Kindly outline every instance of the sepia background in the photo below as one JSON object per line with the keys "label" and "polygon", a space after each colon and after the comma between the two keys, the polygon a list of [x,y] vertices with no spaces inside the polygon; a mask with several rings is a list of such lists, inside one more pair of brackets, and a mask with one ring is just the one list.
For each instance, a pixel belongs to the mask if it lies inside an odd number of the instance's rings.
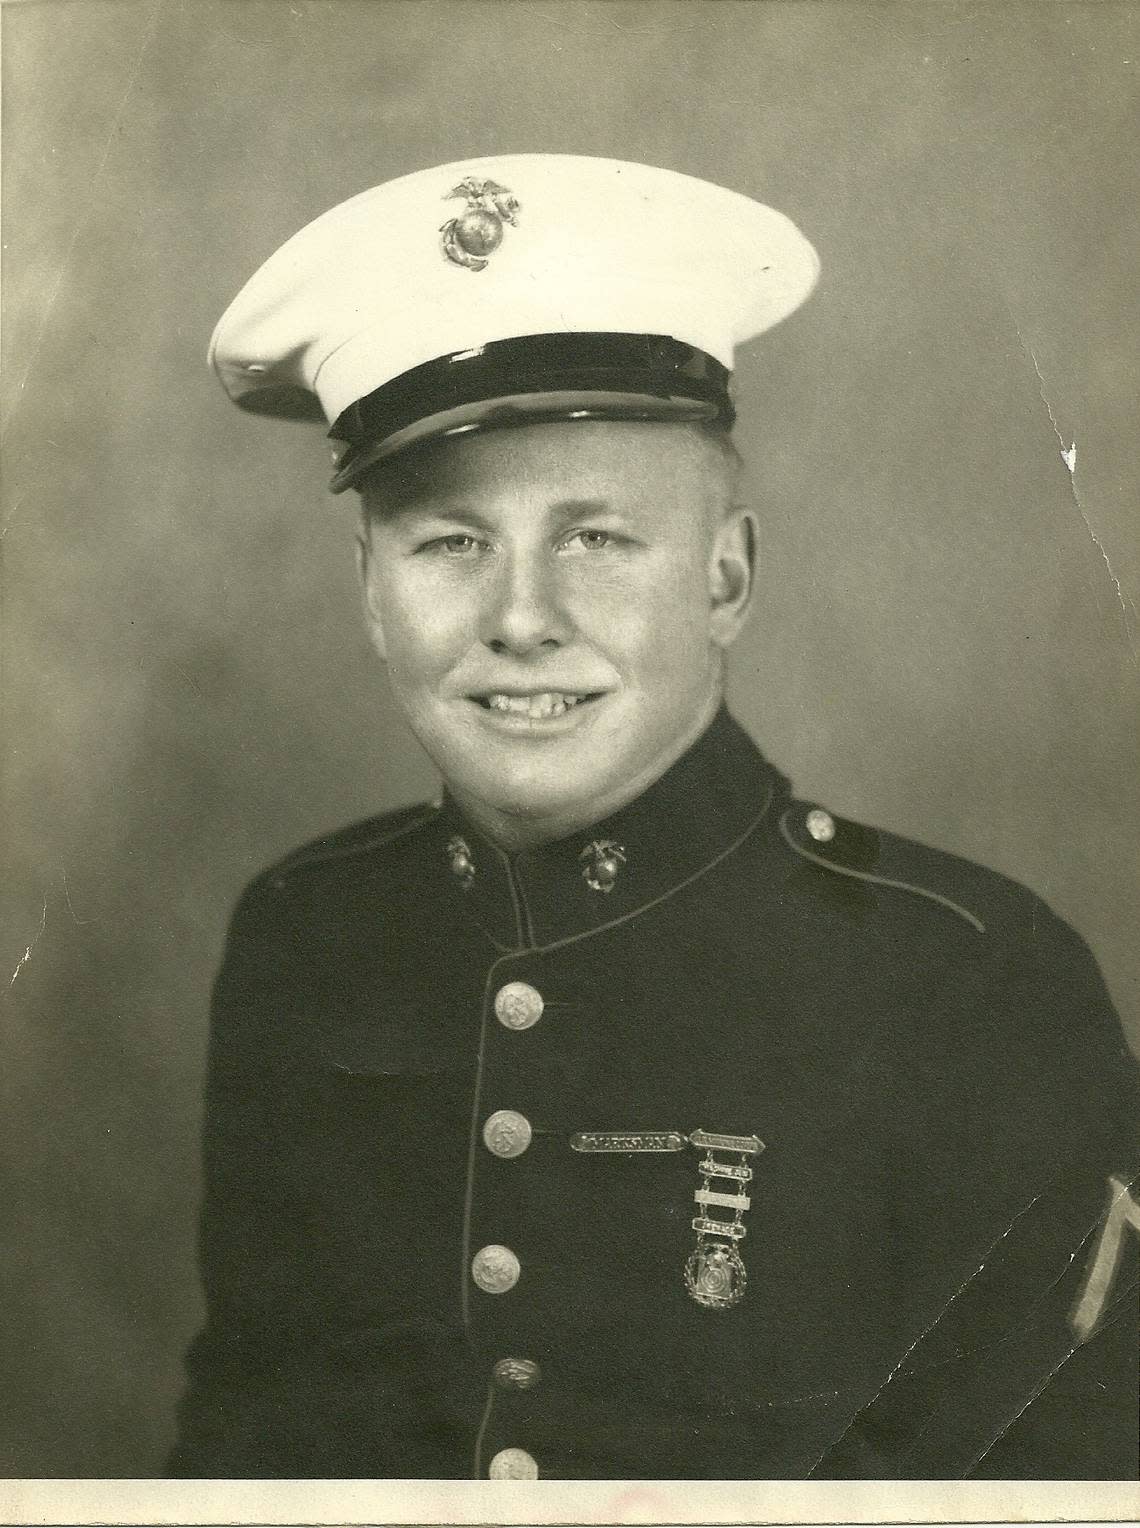
{"label": "sepia background", "polygon": [[822,253],[822,284],[805,310],[740,357],[741,438],[765,532],[758,612],[733,661],[735,710],[805,797],[990,865],[1029,884],[1081,930],[1097,952],[1134,1044],[1140,1045],[1140,942],[1136,938],[1138,588],[1135,278],[1140,198],[1135,181],[1140,10],[1130,3],[735,3],[729,0],[12,0],[4,6],[5,512],[3,1011],[7,1206],[3,1474],[149,1476],[169,1445],[181,1350],[200,1317],[193,1251],[207,994],[232,900],[255,870],[308,836],[428,793],[433,777],[399,722],[361,628],[351,558],[353,503],[326,496],[330,452],[318,429],[240,416],[209,377],[203,360],[212,325],[246,276],[289,235],[329,206],[381,180],[444,160],[520,150],[637,158],[722,182],[789,212]]}

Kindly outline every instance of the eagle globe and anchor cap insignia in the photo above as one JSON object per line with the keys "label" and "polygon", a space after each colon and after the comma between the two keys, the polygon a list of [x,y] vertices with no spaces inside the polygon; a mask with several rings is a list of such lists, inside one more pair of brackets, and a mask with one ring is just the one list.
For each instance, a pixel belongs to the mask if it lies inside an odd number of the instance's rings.
{"label": "eagle globe and anchor cap insignia", "polygon": [[494,180],[481,180],[468,176],[446,194],[446,199],[463,197],[467,203],[466,211],[445,222],[440,228],[442,252],[449,261],[473,271],[483,270],[488,265],[488,258],[501,244],[506,223],[516,227],[520,208],[518,200],[510,190]]}

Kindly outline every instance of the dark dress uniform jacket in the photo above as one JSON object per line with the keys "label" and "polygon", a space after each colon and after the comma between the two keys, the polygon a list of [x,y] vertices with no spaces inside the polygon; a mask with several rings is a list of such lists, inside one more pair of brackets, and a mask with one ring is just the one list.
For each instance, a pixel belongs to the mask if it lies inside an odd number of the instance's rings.
{"label": "dark dress uniform jacket", "polygon": [[[543,1478],[1124,1477],[1135,1475],[1135,1241],[1127,1222],[1092,1333],[1081,1343],[1070,1320],[1102,1233],[1111,1173],[1118,1193],[1135,1175],[1136,1092],[1130,1059],[1094,963],[1078,937],[1027,890],[973,864],[844,821],[815,838],[785,782],[724,712],[696,746],[641,798],[590,833],[508,857],[483,840],[451,804],[394,813],[320,842],[257,879],[239,901],[215,991],[207,1103],[203,1266],[209,1321],[193,1345],[172,1474],[232,1477],[483,1477],[502,1450],[525,1450]],[[698,1150],[580,1152],[570,1142],[582,1132],[690,1134],[697,1130],[759,1136],[739,1249],[748,1282],[735,1306],[706,1308],[685,1287],[701,1178]],[[520,1114],[532,1131],[525,1149],[504,1157],[484,1143],[484,1123],[501,1109]],[[518,1264],[514,1285],[491,1293],[472,1278],[482,1248],[506,1247]]]}

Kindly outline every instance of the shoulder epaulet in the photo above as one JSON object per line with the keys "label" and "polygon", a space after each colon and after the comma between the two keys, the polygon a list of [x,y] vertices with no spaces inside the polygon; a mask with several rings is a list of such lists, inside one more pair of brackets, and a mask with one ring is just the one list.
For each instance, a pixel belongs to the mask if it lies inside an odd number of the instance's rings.
{"label": "shoulder epaulet", "polygon": [[835,816],[819,806],[808,806],[798,803],[786,808],[779,820],[779,830],[785,842],[801,859],[841,876],[923,897],[953,912],[980,933],[986,933],[986,926],[975,914],[939,891],[908,881],[874,873],[872,867],[878,863],[881,852],[881,835],[873,829]]}
{"label": "shoulder epaulet", "polygon": [[293,851],[265,872],[265,880],[276,889],[281,889],[292,875],[300,871],[335,861],[341,861],[382,848],[427,822],[437,814],[438,807],[431,803],[419,803],[359,822],[321,837]]}

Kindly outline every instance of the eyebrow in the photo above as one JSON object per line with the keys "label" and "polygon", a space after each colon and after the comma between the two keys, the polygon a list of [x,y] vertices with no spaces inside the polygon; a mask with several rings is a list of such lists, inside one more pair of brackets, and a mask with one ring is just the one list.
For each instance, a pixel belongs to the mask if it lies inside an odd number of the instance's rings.
{"label": "eyebrow", "polygon": [[614,507],[607,499],[569,499],[558,501],[550,506],[551,512],[556,513],[566,518],[571,518],[582,515],[595,515],[615,512]]}
{"label": "eyebrow", "polygon": [[411,503],[393,507],[390,513],[391,519],[427,523],[459,523],[484,531],[490,531],[493,527],[477,510],[466,504],[458,502],[454,504],[427,504]]}
{"label": "eyebrow", "polygon": [[[426,521],[457,522],[488,532],[495,528],[476,507],[460,500],[454,502],[423,504],[411,503],[393,508],[392,516],[404,519]],[[585,516],[595,516],[619,513],[615,507],[606,499],[564,499],[552,503],[544,513],[562,522]]]}

